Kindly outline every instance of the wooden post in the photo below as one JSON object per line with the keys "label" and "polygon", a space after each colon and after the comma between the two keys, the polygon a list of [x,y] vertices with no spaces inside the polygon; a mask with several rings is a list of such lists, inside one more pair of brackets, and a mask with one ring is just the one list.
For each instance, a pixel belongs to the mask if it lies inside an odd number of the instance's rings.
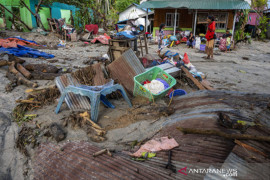
{"label": "wooden post", "polygon": [[175,9],[175,13],[174,24],[174,37],[176,33],[176,29],[177,17],[177,9]]}
{"label": "wooden post", "polygon": [[11,14],[14,16],[12,17],[14,17],[19,21],[30,31],[32,30],[28,25],[23,22],[20,18],[13,13],[3,5],[0,3],[0,6],[3,8]]}
{"label": "wooden post", "polygon": [[147,15],[146,20],[147,18],[145,26],[146,31],[144,32],[148,32],[148,28],[147,23],[149,21],[148,18],[148,7],[147,10]]}
{"label": "wooden post", "polygon": [[235,10],[234,19],[233,23],[232,36],[232,42],[234,38],[235,24],[236,20],[237,10]]}
{"label": "wooden post", "polygon": [[196,35],[195,32],[196,34],[196,30],[197,18],[197,10],[196,10],[195,14],[194,25],[194,29],[193,33],[194,37]]}

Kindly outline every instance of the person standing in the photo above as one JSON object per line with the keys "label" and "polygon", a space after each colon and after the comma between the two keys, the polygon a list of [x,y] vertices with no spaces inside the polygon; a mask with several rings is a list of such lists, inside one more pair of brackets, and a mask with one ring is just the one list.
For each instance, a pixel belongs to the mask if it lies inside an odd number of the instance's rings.
{"label": "person standing", "polygon": [[165,24],[161,24],[159,28],[158,44],[158,49],[157,53],[160,54],[161,50],[163,49],[162,45],[162,41],[164,37],[164,34]]}
{"label": "person standing", "polygon": [[212,16],[208,16],[207,20],[208,24],[208,29],[205,37],[207,40],[205,51],[206,51],[207,57],[205,58],[209,59],[213,59],[213,54],[214,44],[216,23],[215,24],[214,17]]}

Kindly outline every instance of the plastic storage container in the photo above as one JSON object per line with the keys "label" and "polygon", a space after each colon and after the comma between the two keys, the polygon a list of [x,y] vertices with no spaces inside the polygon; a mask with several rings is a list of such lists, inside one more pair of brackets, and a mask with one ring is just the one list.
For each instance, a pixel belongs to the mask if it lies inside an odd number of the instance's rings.
{"label": "plastic storage container", "polygon": [[[158,67],[153,67],[153,68],[145,72],[134,77],[134,90],[133,92],[134,96],[142,96],[150,99],[151,101],[154,97],[154,99],[157,99],[165,96],[172,87],[176,84],[176,80],[170,75],[160,68]],[[165,81],[169,84],[169,87],[158,94],[154,94],[152,93],[142,85],[144,81],[148,80],[151,81],[156,79],[158,78],[162,79]]]}
{"label": "plastic storage container", "polygon": [[186,95],[187,94],[186,91],[185,91],[181,89],[177,89],[173,91],[172,91],[169,96],[169,98],[173,98],[172,97]]}
{"label": "plastic storage container", "polygon": [[200,47],[200,51],[205,51],[206,45],[205,44],[201,44]]}

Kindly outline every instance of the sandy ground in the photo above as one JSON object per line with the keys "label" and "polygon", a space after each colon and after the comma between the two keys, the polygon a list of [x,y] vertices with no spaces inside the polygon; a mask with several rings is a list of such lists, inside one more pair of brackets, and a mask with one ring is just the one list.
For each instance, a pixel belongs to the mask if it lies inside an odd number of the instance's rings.
{"label": "sandy ground", "polygon": [[[245,44],[239,47],[234,51],[226,53],[217,52],[218,55],[214,55],[215,61],[202,59],[204,54],[194,49],[188,49],[185,45],[181,45],[168,49],[172,51],[178,52],[182,55],[186,52],[189,56],[190,61],[196,66],[197,70],[207,74],[207,79],[215,89],[224,90],[240,91],[254,93],[270,93],[270,42],[261,42],[253,41],[252,44]],[[0,92],[1,90],[0,102],[0,179],[23,179],[22,175],[31,165],[31,158],[29,161],[20,153],[14,147],[19,127],[10,119],[10,114],[15,106],[15,101],[26,96],[24,92],[27,88],[24,86],[18,86],[10,93],[5,93],[5,85],[9,82],[5,75],[7,69],[0,67]],[[165,121],[163,117],[157,121],[150,117],[145,120],[132,121],[133,124],[128,124],[122,125],[120,129],[114,129],[113,125],[116,119],[121,115],[128,114],[127,104],[122,100],[113,100],[112,103],[117,106],[115,110],[106,108],[101,105],[99,117],[99,124],[106,129],[111,129],[106,133],[107,141],[100,143],[94,143],[95,145],[116,150],[126,149],[128,144],[136,140],[139,141],[152,137],[161,128],[161,124]],[[51,60],[59,60],[54,65],[64,68],[70,68],[75,69],[86,66],[83,62],[88,60],[92,57],[101,56],[108,52],[108,47],[100,44],[92,44],[86,45],[82,42],[68,42],[66,48],[50,49],[43,49],[41,50],[56,56]],[[38,114],[38,121],[46,125],[55,122],[60,122],[63,117],[68,116],[70,112],[67,107],[63,104],[61,113],[57,115],[53,112],[57,104],[55,104],[43,108],[30,113]],[[25,39],[34,40],[40,43],[50,46],[54,46],[59,42],[58,37],[52,34],[46,37],[33,33],[27,33],[7,32],[7,36],[20,36]],[[85,140],[89,140],[86,134],[83,130],[69,128],[67,137],[65,141]],[[24,58],[29,63],[46,63],[51,64],[48,60]],[[46,86],[54,84],[52,81],[38,81],[40,86]],[[157,45],[149,45],[149,53],[155,53]],[[250,60],[245,60],[241,57],[248,57]],[[158,102],[163,105],[166,102]]]}

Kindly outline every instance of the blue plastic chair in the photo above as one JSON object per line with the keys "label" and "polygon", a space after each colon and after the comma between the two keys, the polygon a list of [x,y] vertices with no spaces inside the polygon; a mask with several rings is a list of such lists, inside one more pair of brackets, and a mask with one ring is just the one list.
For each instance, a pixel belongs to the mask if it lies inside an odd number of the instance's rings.
{"label": "blue plastic chair", "polygon": [[104,103],[107,107],[112,108],[116,108],[106,99],[106,95],[118,90],[120,91],[124,99],[126,100],[130,107],[132,107],[132,105],[124,89],[121,85],[117,84],[113,85],[114,81],[112,79],[112,81],[102,86],[87,86],[83,85],[77,86],[69,85],[69,86],[65,88],[61,96],[55,111],[57,115],[60,110],[61,106],[67,94],[67,93],[71,93],[78,94],[82,96],[86,96],[90,99],[91,105],[91,120],[95,122],[97,122],[99,110],[99,107],[100,101]]}

